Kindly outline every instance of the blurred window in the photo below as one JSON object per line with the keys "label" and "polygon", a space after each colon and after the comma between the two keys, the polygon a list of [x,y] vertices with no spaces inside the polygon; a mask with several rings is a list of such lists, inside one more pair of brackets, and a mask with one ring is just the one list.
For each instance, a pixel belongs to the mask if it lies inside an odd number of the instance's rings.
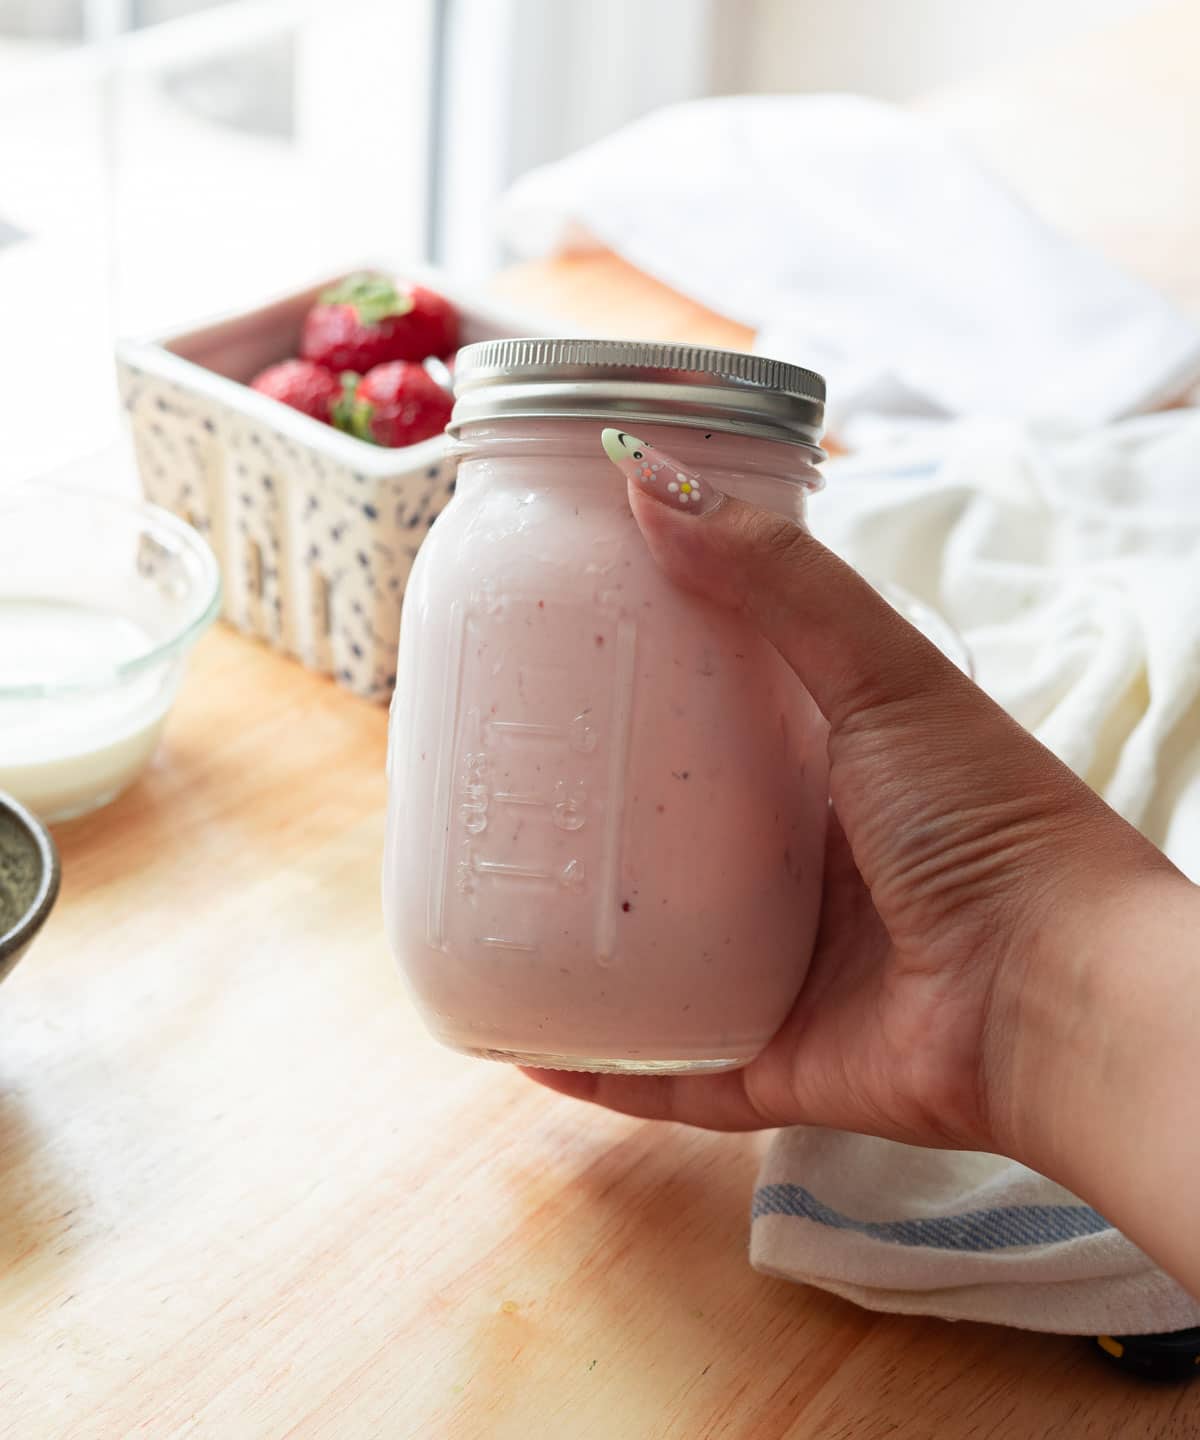
{"label": "blurred window", "polygon": [[117,432],[112,335],[159,330],[246,306],[362,258],[416,259],[427,251],[430,125],[438,97],[437,38],[443,0],[174,0],[0,0],[0,481],[104,445]]}

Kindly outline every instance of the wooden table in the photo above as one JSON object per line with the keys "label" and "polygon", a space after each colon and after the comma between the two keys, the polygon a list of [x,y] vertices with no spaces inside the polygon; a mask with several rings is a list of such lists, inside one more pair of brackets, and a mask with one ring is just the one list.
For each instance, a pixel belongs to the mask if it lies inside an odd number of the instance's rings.
{"label": "wooden table", "polygon": [[[1200,1434],[1200,1389],[1147,1389],[1107,1370],[1081,1341],[869,1314],[819,1292],[759,1277],[746,1262],[749,1200],[763,1137],[724,1137],[628,1121],[551,1096],[508,1069],[442,1051],[424,1035],[383,945],[378,893],[384,802],[385,714],[222,627],[202,642],[151,773],[111,809],[58,830],[64,865],[62,900],[46,931],[0,991],[0,1438],[18,1440],[208,1437],[226,1440],[780,1440],[784,1437],[1156,1440]],[[508,277],[508,297],[575,310],[597,303],[632,330],[739,344],[736,329],[599,257]]]}
{"label": "wooden table", "polygon": [[0,1435],[18,1440],[198,1436],[228,1439],[694,1440],[739,1437],[1184,1437],[1200,1428],[1200,1389],[1146,1389],[1109,1372],[1077,1341],[871,1315],[823,1294],[758,1277],[746,1263],[747,1212],[761,1141],[630,1122],[553,1097],[504,1067],[457,1057],[426,1038],[384,949],[378,901],[386,714],[222,628],[203,641],[153,771],[111,810],[59,829],[65,887],[52,924],[0,992]]}

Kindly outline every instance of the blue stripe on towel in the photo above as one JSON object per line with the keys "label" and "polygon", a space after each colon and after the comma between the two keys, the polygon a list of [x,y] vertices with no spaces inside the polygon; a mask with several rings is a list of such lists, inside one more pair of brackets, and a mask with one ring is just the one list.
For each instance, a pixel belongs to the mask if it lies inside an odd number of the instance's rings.
{"label": "blue stripe on towel", "polygon": [[753,1200],[752,1219],[774,1214],[809,1220],[836,1229],[849,1230],[886,1243],[958,1251],[983,1252],[1014,1247],[1052,1244],[1099,1233],[1112,1228],[1097,1211],[1082,1205],[1033,1205],[998,1207],[939,1217],[891,1221],[862,1221],[827,1207],[802,1186],[791,1184],[769,1184],[758,1189]]}

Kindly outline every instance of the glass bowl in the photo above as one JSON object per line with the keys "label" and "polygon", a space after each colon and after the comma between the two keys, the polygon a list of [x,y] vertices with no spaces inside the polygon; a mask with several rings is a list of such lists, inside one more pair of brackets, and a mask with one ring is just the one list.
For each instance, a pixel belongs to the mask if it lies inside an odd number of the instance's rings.
{"label": "glass bowl", "polygon": [[194,643],[219,612],[220,575],[212,550],[197,532],[162,509],[140,502],[43,483],[0,493],[0,785],[45,821],[61,821],[89,812],[111,801],[137,777],[153,753]]}

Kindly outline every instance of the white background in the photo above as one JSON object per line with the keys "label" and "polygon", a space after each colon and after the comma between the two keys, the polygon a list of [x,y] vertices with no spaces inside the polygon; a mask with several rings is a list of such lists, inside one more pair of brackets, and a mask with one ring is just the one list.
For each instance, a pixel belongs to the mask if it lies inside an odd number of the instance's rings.
{"label": "white background", "polygon": [[0,0],[0,482],[102,447],[119,433],[110,353],[114,334],[156,332],[241,307],[368,256],[439,260],[466,280],[478,279],[503,262],[490,217],[510,180],[661,105],[719,92],[842,89],[902,100],[1028,56],[1152,5],[1153,0],[410,0]]}
{"label": "white background", "polygon": [[771,92],[846,90],[901,100],[966,80],[992,66],[1010,65],[1108,24],[1153,8],[1161,0],[720,0],[724,37],[715,61],[714,82],[721,90]]}

